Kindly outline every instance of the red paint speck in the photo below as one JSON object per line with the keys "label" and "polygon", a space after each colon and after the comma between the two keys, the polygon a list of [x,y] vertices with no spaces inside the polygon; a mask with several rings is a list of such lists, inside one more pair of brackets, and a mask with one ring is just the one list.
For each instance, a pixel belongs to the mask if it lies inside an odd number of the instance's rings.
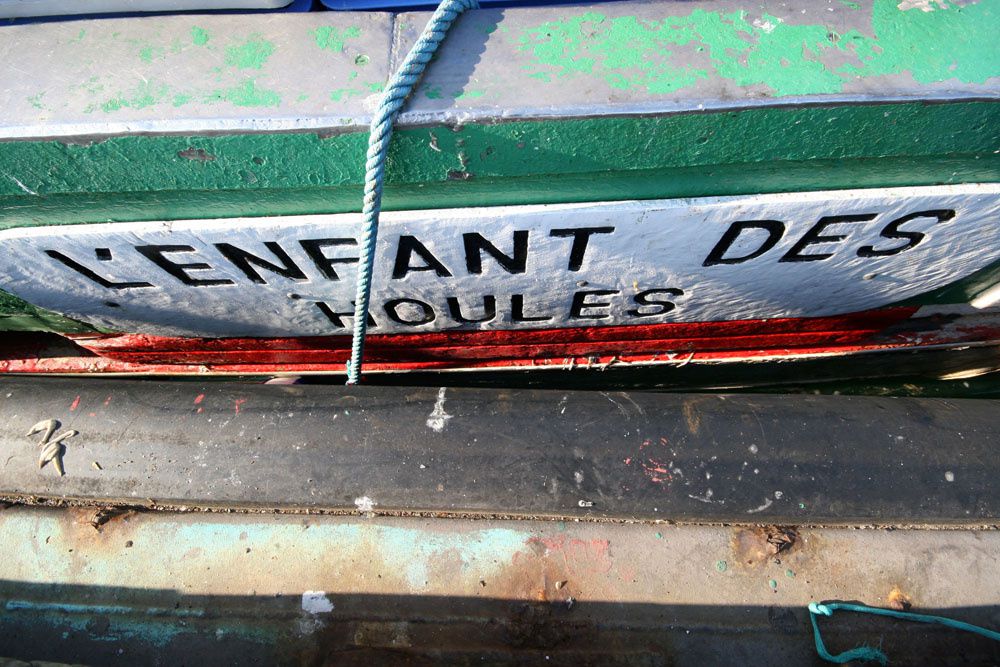
{"label": "red paint speck", "polygon": [[239,414],[240,412],[241,407],[246,401],[246,399],[237,399],[234,404],[235,410],[235,414]]}
{"label": "red paint speck", "polygon": [[196,412],[199,414],[203,412],[203,408],[202,407],[198,407]]}
{"label": "red paint speck", "polygon": [[103,405],[106,407],[109,406],[109,405],[112,400],[112,396],[108,396],[104,402],[103,401]]}
{"label": "red paint speck", "polygon": [[194,404],[197,405],[201,403],[204,400],[205,396],[204,394],[199,394],[194,400]]}
{"label": "red paint speck", "polygon": [[78,407],[81,401],[80,395],[76,396],[70,407],[70,411],[75,411]]}
{"label": "red paint speck", "polygon": [[96,417],[96,413],[92,412],[88,414],[90,415],[88,416],[92,417]]}
{"label": "red paint speck", "polygon": [[629,457],[623,460],[625,465],[630,465],[632,461],[632,459],[633,458]]}

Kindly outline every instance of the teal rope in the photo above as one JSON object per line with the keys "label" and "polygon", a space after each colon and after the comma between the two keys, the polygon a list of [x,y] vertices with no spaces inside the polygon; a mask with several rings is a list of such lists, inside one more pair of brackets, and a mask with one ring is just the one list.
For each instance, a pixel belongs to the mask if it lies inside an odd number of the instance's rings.
{"label": "teal rope", "polygon": [[831,602],[826,604],[811,602],[808,606],[813,629],[817,654],[826,661],[842,664],[855,660],[866,661],[876,661],[886,666],[889,661],[885,653],[878,649],[865,646],[857,647],[836,655],[830,654],[823,643],[817,621],[818,616],[832,616],[834,611],[841,610],[870,614],[910,621],[943,625],[950,628],[977,634],[996,641],[1000,641],[1000,632],[998,632],[945,617],[913,613],[846,603]]}
{"label": "teal rope", "polygon": [[465,11],[477,6],[476,0],[442,0],[419,38],[387,85],[371,123],[366,165],[363,211],[363,226],[359,243],[360,247],[351,356],[347,369],[349,384],[356,384],[360,379],[370,300],[375,250],[378,228],[387,152],[393,130],[393,123],[453,23]]}

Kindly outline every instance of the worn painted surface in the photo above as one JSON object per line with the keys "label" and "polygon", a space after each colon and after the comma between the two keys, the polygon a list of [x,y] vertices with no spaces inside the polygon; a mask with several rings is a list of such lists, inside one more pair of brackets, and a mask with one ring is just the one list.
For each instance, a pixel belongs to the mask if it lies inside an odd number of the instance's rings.
{"label": "worn painted surface", "polygon": [[[474,12],[460,22],[403,117],[389,157],[387,210],[656,198],[1000,181],[1000,119],[994,101],[1000,64],[989,27],[995,22],[996,0],[970,4],[878,2],[772,4],[753,10],[698,3],[618,3],[590,8],[531,8]],[[44,224],[347,212],[358,210],[369,109],[400,51],[414,38],[426,14],[305,14],[284,16],[207,16],[44,24],[8,28],[0,55],[8,64],[2,86],[11,93],[0,135],[15,140],[0,143],[0,228]],[[54,314],[38,315],[4,297],[0,302],[3,328],[68,329]],[[62,67],[40,66],[58,52]],[[947,100],[933,106],[909,100]]]}
{"label": "worn painted surface", "polygon": [[[610,113],[652,108],[696,109],[838,95],[891,97],[996,95],[1000,53],[993,35],[998,18],[998,0],[929,3],[920,6],[889,0],[842,3],[808,0],[795,3],[771,2],[755,7],[705,2],[620,3],[590,7],[523,8],[476,11],[462,19],[418,91],[402,123],[420,122],[425,113],[472,119],[494,116],[557,116],[571,109]],[[274,16],[161,17],[154,20],[126,20],[12,27],[0,53],[14,68],[36,70],[30,79],[8,74],[12,101],[0,136],[64,136],[150,130],[174,131],[364,127],[372,98],[386,80],[390,68],[426,21],[428,14],[339,13]],[[65,66],[50,72],[33,65],[53,50],[65,59]]]}
{"label": "worn painted surface", "polygon": [[[811,600],[850,599],[881,606],[901,605],[994,626],[991,606],[999,594],[996,576],[997,532],[873,531],[702,528],[644,524],[624,525],[405,520],[309,517],[128,514],[94,520],[95,511],[10,508],[0,513],[0,534],[9,548],[0,587],[0,648],[9,656],[125,664],[181,661],[195,650],[202,658],[225,657],[226,663],[313,664],[321,661],[484,658],[500,662],[533,660],[562,665],[613,659],[618,664],[701,664],[736,658],[743,664],[772,664],[776,658],[798,663],[810,660],[814,650],[804,606]],[[832,647],[875,641],[898,661],[955,653],[989,661],[993,647],[970,638],[903,624],[867,624],[841,616],[823,624]]]}
{"label": "worn painted surface", "polygon": [[[1000,228],[991,224],[1000,214],[1000,186],[972,185],[636,202],[393,212],[384,215],[376,255],[372,333],[427,333],[457,331],[553,330],[553,343],[576,328],[821,317],[876,309],[954,282],[997,261]],[[349,333],[358,258],[356,217],[345,215],[130,223],[16,229],[0,232],[0,246],[9,258],[0,269],[0,279],[9,291],[37,305],[107,330],[150,335],[202,337],[313,336]]]}

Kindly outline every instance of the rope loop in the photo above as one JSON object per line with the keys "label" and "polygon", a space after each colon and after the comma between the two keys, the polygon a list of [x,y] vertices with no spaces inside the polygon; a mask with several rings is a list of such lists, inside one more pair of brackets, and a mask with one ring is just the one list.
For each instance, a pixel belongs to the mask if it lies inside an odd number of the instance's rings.
{"label": "rope loop", "polygon": [[995,631],[945,617],[907,612],[847,603],[834,602],[822,603],[811,602],[808,606],[814,637],[817,654],[826,661],[839,664],[844,664],[855,660],[879,663],[886,666],[889,662],[888,656],[876,647],[860,646],[835,655],[829,653],[822,639],[817,621],[818,616],[831,617],[835,611],[840,610],[869,614],[909,621],[943,625],[950,628],[973,633],[1000,642],[1000,632]]}

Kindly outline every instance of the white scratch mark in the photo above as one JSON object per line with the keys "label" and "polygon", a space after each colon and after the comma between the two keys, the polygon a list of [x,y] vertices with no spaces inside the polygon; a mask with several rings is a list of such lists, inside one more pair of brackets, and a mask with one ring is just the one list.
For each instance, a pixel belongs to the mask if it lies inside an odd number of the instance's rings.
{"label": "white scratch mark", "polygon": [[327,596],[325,591],[305,591],[302,595],[302,599],[301,604],[302,610],[310,614],[328,613],[334,611],[334,605]]}
{"label": "white scratch mark", "polygon": [[696,496],[689,493],[688,497],[697,501],[710,504],[713,503],[724,504],[725,500],[713,500],[713,490],[710,488],[708,488],[703,496]]}
{"label": "white scratch mark", "polygon": [[765,498],[764,503],[756,508],[747,510],[747,514],[753,514],[761,512],[767,509],[773,505],[773,500],[770,498]]}
{"label": "white scratch mark", "polygon": [[18,179],[12,175],[6,174],[20,189],[26,193],[31,195],[38,196],[37,192],[30,189],[22,182]]}
{"label": "white scratch mark", "polygon": [[574,474],[574,480],[577,486],[579,486],[583,483],[584,479],[584,474],[580,471],[576,471]]}
{"label": "white scratch mark", "polygon": [[427,426],[436,432],[440,433],[444,428],[448,419],[453,418],[444,411],[446,391],[446,387],[440,387],[435,405],[426,422]]}
{"label": "white scratch mark", "polygon": [[602,396],[603,396],[613,404],[622,415],[624,417],[628,418],[628,413],[624,406],[616,401],[606,392],[600,392]]}
{"label": "white scratch mark", "polygon": [[377,503],[374,500],[367,496],[363,496],[355,499],[354,502],[359,512],[366,513],[372,512]]}

